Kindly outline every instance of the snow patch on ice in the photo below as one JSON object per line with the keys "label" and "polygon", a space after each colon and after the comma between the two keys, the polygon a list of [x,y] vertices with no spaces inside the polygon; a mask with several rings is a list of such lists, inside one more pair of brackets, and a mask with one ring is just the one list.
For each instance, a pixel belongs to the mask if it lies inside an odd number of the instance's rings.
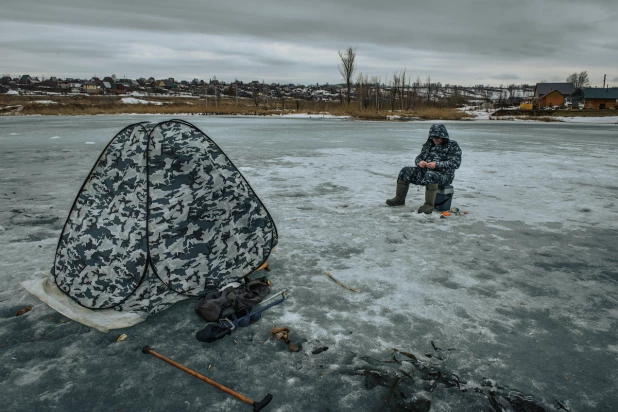
{"label": "snow patch on ice", "polygon": [[132,97],[126,97],[121,99],[121,102],[125,104],[148,104],[159,105],[163,105],[163,103],[161,102],[147,101],[148,100],[139,99]]}
{"label": "snow patch on ice", "polygon": [[349,116],[337,116],[324,113],[317,114],[301,113],[295,113],[291,114],[285,114],[275,115],[277,116],[289,118],[302,118],[323,119],[346,119],[351,117]]}
{"label": "snow patch on ice", "polygon": [[58,136],[53,136],[49,139],[59,139],[62,137]]}
{"label": "snow patch on ice", "polygon": [[18,133],[10,133],[10,136],[17,136],[21,134]]}
{"label": "snow patch on ice", "polygon": [[42,401],[50,402],[58,402],[62,397],[71,392],[74,386],[73,382],[69,381],[63,388],[44,392],[39,395],[39,399]]}
{"label": "snow patch on ice", "polygon": [[57,102],[50,100],[36,100],[38,101],[33,101],[33,103],[38,104],[50,105],[51,104],[57,104]]}
{"label": "snow patch on ice", "polygon": [[299,313],[295,313],[287,312],[282,316],[281,315],[280,319],[279,323],[284,324],[295,324],[303,320],[303,317]]}
{"label": "snow patch on ice", "polygon": [[460,108],[457,108],[457,110],[463,111],[467,114],[474,117],[478,120],[489,120],[490,116],[496,111],[493,109],[479,109],[478,106],[465,106]]}
{"label": "snow patch on ice", "polygon": [[85,142],[85,144],[95,144],[95,142]]}
{"label": "snow patch on ice", "polygon": [[46,365],[41,364],[33,366],[26,368],[19,368],[13,371],[16,376],[14,383],[18,386],[30,385],[41,379],[42,376],[53,366],[48,364]]}

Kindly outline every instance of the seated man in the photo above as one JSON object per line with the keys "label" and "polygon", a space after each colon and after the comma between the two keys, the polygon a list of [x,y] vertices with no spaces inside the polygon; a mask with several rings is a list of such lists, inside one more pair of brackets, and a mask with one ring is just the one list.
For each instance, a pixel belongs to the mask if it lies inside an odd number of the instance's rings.
{"label": "seated man", "polygon": [[397,180],[396,196],[386,201],[388,206],[399,206],[404,205],[410,182],[416,185],[426,185],[425,203],[418,209],[418,213],[432,213],[438,187],[450,185],[454,178],[455,171],[461,164],[461,150],[456,141],[450,139],[446,127],[442,124],[435,124],[430,127],[429,137],[422,147],[421,153],[415,159],[416,167],[407,166],[402,169]]}

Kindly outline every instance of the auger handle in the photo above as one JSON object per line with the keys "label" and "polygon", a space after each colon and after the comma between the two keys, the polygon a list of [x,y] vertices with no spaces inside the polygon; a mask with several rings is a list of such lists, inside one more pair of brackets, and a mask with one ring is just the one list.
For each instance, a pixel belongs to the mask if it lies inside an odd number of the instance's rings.
{"label": "auger handle", "polygon": [[259,411],[267,405],[272,399],[272,394],[267,394],[263,401],[257,402],[218,383],[166,357],[156,352],[150,346],[146,345],[142,348],[142,352],[146,354],[150,354],[160,359],[205,382],[230,395],[254,407],[253,411]]}

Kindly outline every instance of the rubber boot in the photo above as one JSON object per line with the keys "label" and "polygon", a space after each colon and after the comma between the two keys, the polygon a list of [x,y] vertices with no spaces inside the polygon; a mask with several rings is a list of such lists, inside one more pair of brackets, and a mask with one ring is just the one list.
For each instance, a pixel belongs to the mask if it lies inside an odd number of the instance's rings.
{"label": "rubber boot", "polygon": [[426,186],[425,197],[425,203],[419,208],[418,213],[431,214],[434,208],[435,201],[437,193],[438,188],[439,184],[431,184]]}
{"label": "rubber boot", "polygon": [[405,199],[407,195],[409,187],[409,183],[398,179],[396,189],[396,194],[394,198],[386,200],[386,204],[390,206],[401,206],[405,205]]}

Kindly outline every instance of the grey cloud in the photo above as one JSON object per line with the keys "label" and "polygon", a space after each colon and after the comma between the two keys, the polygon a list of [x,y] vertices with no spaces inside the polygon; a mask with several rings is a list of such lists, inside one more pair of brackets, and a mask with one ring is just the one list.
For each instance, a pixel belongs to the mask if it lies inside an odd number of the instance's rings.
{"label": "grey cloud", "polygon": [[517,80],[521,78],[519,75],[510,73],[505,73],[501,74],[493,75],[491,77],[497,80]]}
{"label": "grey cloud", "polygon": [[[353,0],[296,2],[233,0],[222,2],[207,2],[194,0],[162,1],[130,1],[55,0],[53,4],[26,0],[3,5],[0,27],[10,25],[11,29],[0,28],[0,34],[17,40],[0,40],[0,54],[42,56],[40,64],[56,70],[87,65],[82,56],[111,71],[120,71],[111,65],[123,64],[135,77],[145,67],[144,61],[127,56],[118,60],[128,43],[133,54],[145,46],[192,53],[209,52],[218,57],[190,58],[179,53],[147,62],[152,70],[164,72],[169,67],[199,75],[200,63],[211,66],[203,72],[217,70],[242,75],[258,71],[270,75],[287,73],[287,78],[339,82],[337,51],[353,46],[358,48],[358,70],[373,75],[382,75],[406,68],[411,74],[443,76],[444,82],[471,81],[481,74],[488,81],[509,75],[524,62],[541,66],[546,78],[561,77],[580,58],[592,72],[593,66],[601,70],[616,64],[616,45],[603,28],[610,22],[618,20],[617,10],[611,1],[594,1],[524,0],[509,3],[483,0],[468,2],[437,0],[427,4],[418,4],[405,0],[382,2]],[[271,53],[264,47],[282,44],[291,46],[289,53]],[[57,60],[47,60],[48,56],[59,53],[70,57],[73,63],[63,65]],[[43,46],[19,31],[38,30]],[[512,79],[534,81],[530,74],[518,72]],[[20,70],[20,59],[13,57],[8,68]],[[477,72],[464,75],[458,70],[460,66]],[[95,53],[83,45],[86,39],[97,49]],[[53,31],[53,35],[45,36],[46,29]],[[482,68],[492,64],[492,72]]]}

